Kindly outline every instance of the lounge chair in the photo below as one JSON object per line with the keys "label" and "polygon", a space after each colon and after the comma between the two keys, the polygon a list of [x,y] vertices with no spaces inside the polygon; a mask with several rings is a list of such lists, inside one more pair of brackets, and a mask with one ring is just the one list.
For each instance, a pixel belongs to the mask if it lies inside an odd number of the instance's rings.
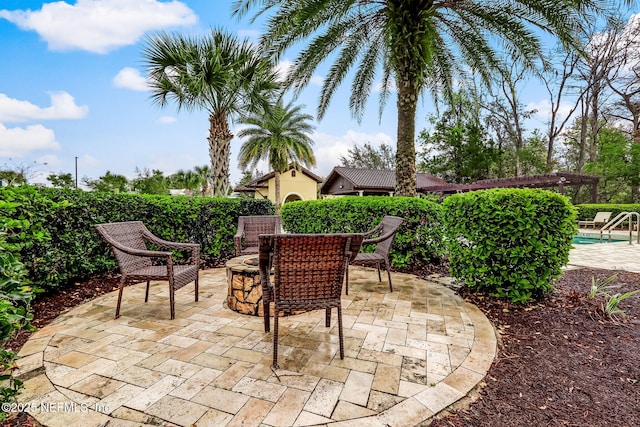
{"label": "lounge chair", "polygon": [[605,225],[610,219],[612,212],[604,212],[600,211],[602,212],[597,212],[593,220],[582,220],[578,222],[579,227],[585,227],[592,226],[595,230],[596,225],[600,224]]}

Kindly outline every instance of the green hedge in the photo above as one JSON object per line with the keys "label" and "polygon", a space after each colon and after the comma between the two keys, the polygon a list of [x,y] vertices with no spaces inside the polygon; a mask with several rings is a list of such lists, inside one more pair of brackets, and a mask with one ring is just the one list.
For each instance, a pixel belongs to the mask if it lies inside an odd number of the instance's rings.
{"label": "green hedge", "polygon": [[[387,215],[402,216],[405,220],[396,236],[390,255],[392,264],[397,267],[414,266],[427,263],[438,263],[444,255],[444,249],[442,237],[441,208],[439,204],[418,198],[396,197],[345,197],[313,201],[303,201],[288,203],[283,206],[281,212],[284,228],[290,233],[363,232],[373,228]],[[372,246],[362,250],[374,250]]]}
{"label": "green hedge", "polygon": [[30,304],[37,290],[31,287],[27,279],[27,270],[16,255],[16,246],[7,242],[8,237],[16,235],[26,235],[34,232],[28,220],[14,220],[10,219],[17,207],[15,203],[0,199],[0,399],[3,409],[0,413],[0,421],[6,418],[9,412],[5,410],[5,404],[15,401],[15,397],[23,386],[23,382],[13,377],[13,371],[17,368],[15,362],[17,358],[16,353],[5,346],[6,341],[14,337],[17,332],[23,329],[34,330],[30,323],[33,317],[30,311]]}
{"label": "green hedge", "polygon": [[526,189],[493,189],[449,196],[444,202],[444,227],[450,255],[450,273],[470,288],[510,299],[515,302],[522,302],[541,297],[553,288],[552,280],[561,275],[561,267],[568,262],[568,255],[576,229],[576,210],[565,197],[549,191]]}
{"label": "green hedge", "polygon": [[94,225],[98,223],[133,220],[142,220],[153,233],[167,240],[196,242],[201,245],[203,262],[207,265],[217,265],[234,254],[233,236],[236,230],[238,216],[273,214],[274,208],[271,202],[263,200],[218,198],[197,198],[162,196],[149,196],[103,193],[22,186],[0,188],[0,199],[14,202],[17,207],[9,220],[27,219],[41,230],[38,236],[18,235],[11,238],[8,243],[17,245],[20,256],[29,271],[29,278],[35,283],[45,288],[53,287],[98,275],[116,271],[115,260],[107,244],[96,232]]}

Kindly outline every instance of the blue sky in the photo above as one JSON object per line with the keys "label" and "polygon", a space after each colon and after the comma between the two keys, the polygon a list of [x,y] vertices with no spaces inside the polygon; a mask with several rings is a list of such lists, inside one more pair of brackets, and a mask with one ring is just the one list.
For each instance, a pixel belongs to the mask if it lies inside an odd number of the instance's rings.
{"label": "blue sky", "polygon": [[[0,166],[9,165],[30,166],[32,182],[44,182],[48,173],[75,172],[76,156],[79,181],[85,176],[94,179],[108,171],[134,178],[136,169],[158,169],[169,175],[178,170],[210,163],[207,148],[208,121],[206,112],[177,112],[174,104],[162,109],[153,104],[146,89],[142,66],[141,42],[145,35],[158,31],[176,31],[186,34],[204,34],[214,27],[224,27],[231,33],[256,40],[260,30],[259,25],[231,18],[231,0],[75,0],[46,2],[25,0],[1,0],[0,5],[0,54],[3,64],[0,68]],[[378,118],[377,98],[374,93],[362,123],[351,118],[348,106],[349,82],[340,88],[323,120],[316,123],[316,132],[312,136],[317,163],[314,173],[325,177],[351,146],[367,142],[395,144],[395,100],[390,99],[381,122]],[[307,106],[307,111],[315,116],[323,70],[321,69],[297,102]],[[538,106],[541,123],[546,116],[544,91],[524,89],[523,102]],[[233,138],[230,179],[233,186],[240,177],[236,154],[242,141]],[[433,104],[427,95],[420,108],[417,119],[417,132],[427,126],[426,114]],[[284,63],[294,58],[292,53],[284,58]]]}

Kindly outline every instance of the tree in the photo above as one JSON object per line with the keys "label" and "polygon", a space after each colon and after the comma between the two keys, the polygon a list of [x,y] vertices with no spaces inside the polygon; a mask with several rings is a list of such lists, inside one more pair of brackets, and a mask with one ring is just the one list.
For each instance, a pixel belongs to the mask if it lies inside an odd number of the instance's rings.
{"label": "tree", "polygon": [[167,185],[173,188],[185,189],[189,196],[193,195],[194,191],[199,191],[202,187],[202,178],[199,174],[195,172],[190,170],[185,170],[187,171],[181,169],[172,175],[167,178]]}
{"label": "tree", "polygon": [[277,86],[273,63],[246,39],[241,41],[221,30],[213,30],[209,37],[197,38],[188,38],[181,35],[163,33],[148,38],[143,49],[144,60],[152,92],[152,101],[164,108],[170,100],[174,100],[179,110],[183,108],[189,110],[206,109],[209,113],[209,150],[214,196],[227,196],[229,187],[229,169],[230,143],[233,137],[228,122],[248,112],[257,111],[268,102]]}
{"label": "tree", "polygon": [[423,150],[418,157],[422,159],[418,166],[418,170],[429,172],[449,182],[456,183],[469,183],[477,180],[489,178],[490,170],[498,158],[499,152],[493,146],[493,142],[489,140],[486,130],[480,122],[479,111],[479,106],[470,99],[465,97],[461,94],[455,94],[452,104],[439,118],[431,115],[430,120],[433,127],[432,131],[423,130],[418,137]]}
{"label": "tree", "polygon": [[211,181],[211,168],[207,165],[200,166],[195,166],[194,169],[195,174],[199,177],[201,193],[202,197],[204,197],[210,194],[210,190],[212,182]]}
{"label": "tree", "polygon": [[395,151],[391,145],[385,144],[380,144],[378,148],[374,147],[369,142],[361,146],[356,144],[353,148],[348,149],[347,156],[340,156],[341,165],[346,167],[361,168],[383,170],[395,170]]}
{"label": "tree", "polygon": [[638,199],[640,183],[640,144],[635,143],[632,139],[620,130],[604,126],[600,131],[598,141],[598,157],[596,162],[588,162],[585,166],[585,171],[603,176],[599,184],[599,194],[602,201],[613,203],[637,203]]}
{"label": "tree", "polygon": [[321,119],[337,89],[355,66],[354,78],[351,88],[350,108],[355,118],[361,118],[369,95],[375,85],[376,74],[381,70],[380,112],[384,107],[393,86],[397,92],[397,115],[396,194],[410,196],[416,195],[415,126],[417,102],[425,90],[451,97],[456,76],[461,82],[468,69],[487,84],[496,70],[504,69],[507,63],[518,62],[528,69],[534,69],[539,59],[543,57],[540,38],[531,30],[536,27],[553,34],[566,46],[581,50],[576,34],[585,20],[594,20],[597,11],[601,17],[607,2],[603,0],[581,0],[557,2],[540,0],[517,0],[506,2],[489,2],[478,0],[457,0],[437,2],[425,0],[382,0],[378,1],[344,0],[309,1],[283,0],[235,0],[233,14],[244,15],[253,7],[259,8],[258,15],[274,9],[274,15],[269,18],[262,43],[278,56],[300,41],[310,39],[308,46],[300,52],[285,84],[299,91],[307,85],[319,65],[329,58],[336,58],[323,84],[317,115]]}
{"label": "tree", "polygon": [[70,189],[75,188],[75,182],[73,177],[71,173],[62,173],[57,174],[51,173],[46,179],[51,183],[53,187]]}
{"label": "tree", "polygon": [[284,106],[281,99],[275,105],[266,107],[263,112],[250,115],[243,119],[241,123],[250,126],[239,131],[239,137],[248,139],[241,146],[239,154],[239,162],[242,168],[255,167],[260,160],[266,160],[275,173],[275,203],[276,214],[279,214],[281,205],[280,188],[280,174],[287,171],[290,163],[301,164],[308,166],[315,166],[315,157],[312,150],[313,142],[308,135],[313,132],[314,126],[309,122],[314,119],[308,114],[301,113],[303,106],[294,106],[290,103]]}
{"label": "tree", "polygon": [[82,180],[85,185],[92,190],[100,192],[123,193],[128,191],[128,179],[123,175],[112,174],[109,170],[104,175],[95,180],[85,177]]}
{"label": "tree", "polygon": [[145,169],[142,171],[136,168],[137,177],[132,180],[131,186],[133,190],[141,194],[146,194],[169,195],[168,183],[164,176],[162,171],[156,170],[149,171],[149,169]]}

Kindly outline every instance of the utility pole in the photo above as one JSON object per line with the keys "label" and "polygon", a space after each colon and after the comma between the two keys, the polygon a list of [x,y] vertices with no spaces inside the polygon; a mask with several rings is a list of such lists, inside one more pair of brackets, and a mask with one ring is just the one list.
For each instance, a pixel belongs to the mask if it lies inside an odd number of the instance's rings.
{"label": "utility pole", "polygon": [[79,188],[78,187],[78,158],[76,155],[75,160],[75,189]]}

